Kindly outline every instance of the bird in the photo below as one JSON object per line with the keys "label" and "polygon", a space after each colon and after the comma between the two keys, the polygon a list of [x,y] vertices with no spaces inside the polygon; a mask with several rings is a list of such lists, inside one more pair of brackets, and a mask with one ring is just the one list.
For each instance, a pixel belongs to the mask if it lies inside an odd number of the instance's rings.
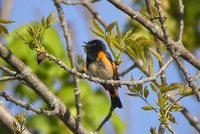
{"label": "bird", "polygon": [[[105,44],[100,40],[96,39],[95,39],[88,42],[84,42],[86,45],[83,46],[85,50],[87,56],[86,57],[86,68],[87,74],[97,77],[101,79],[108,80],[112,79],[117,80],[119,80],[119,78],[115,63],[113,61],[111,55],[107,52]],[[118,85],[105,84],[101,84],[105,89],[106,90],[109,92],[111,101],[111,108],[113,108],[115,109],[116,107],[120,108],[124,107],[122,105],[122,103],[119,97],[118,90]]]}

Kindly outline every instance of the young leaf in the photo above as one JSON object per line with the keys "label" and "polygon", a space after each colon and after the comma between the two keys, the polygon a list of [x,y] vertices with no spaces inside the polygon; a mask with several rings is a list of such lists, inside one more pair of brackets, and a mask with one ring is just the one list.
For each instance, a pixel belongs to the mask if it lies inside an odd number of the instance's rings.
{"label": "young leaf", "polygon": [[152,57],[150,55],[149,60],[149,67],[148,68],[150,76],[151,75],[153,75],[154,69],[154,63]]}
{"label": "young leaf", "polygon": [[158,53],[153,49],[149,47],[150,48],[148,48],[155,57],[161,62],[163,62],[162,58],[159,53]]}
{"label": "young leaf", "polygon": [[174,112],[178,112],[184,109],[182,108],[184,107],[180,107],[179,105],[173,105],[169,110],[169,111]]}
{"label": "young leaf", "polygon": [[156,88],[155,84],[151,83],[150,85],[153,91],[157,94],[159,93],[159,91],[157,87]]}
{"label": "young leaf", "polygon": [[135,93],[127,93],[127,95],[135,97],[139,97],[139,95]]}
{"label": "young leaf", "polygon": [[149,94],[149,90],[148,90],[147,86],[145,86],[144,90],[144,94],[145,100],[147,98]]}
{"label": "young leaf", "polygon": [[96,19],[93,19],[93,23],[94,27],[98,30],[98,34],[99,32],[102,36],[102,33],[104,36],[104,31],[102,29],[95,20]]}
{"label": "young leaf", "polygon": [[171,83],[171,84],[162,90],[160,91],[163,93],[169,92],[170,91],[175,90],[184,86],[180,83]]}
{"label": "young leaf", "polygon": [[0,19],[0,23],[7,24],[14,23],[15,21],[4,19]]}
{"label": "young leaf", "polygon": [[107,26],[105,30],[107,31],[105,32],[111,32],[116,24],[117,24],[117,21],[115,21],[113,22]]}
{"label": "young leaf", "polygon": [[5,36],[7,36],[9,33],[6,27],[0,24],[0,35]]}
{"label": "young leaf", "polygon": [[149,105],[145,106],[143,106],[142,109],[145,110],[154,110],[155,108],[153,106]]}
{"label": "young leaf", "polygon": [[[56,18],[54,17],[55,13],[53,12],[51,12],[47,18],[46,21],[46,28],[49,28],[52,24],[56,22],[58,18]],[[42,19],[42,21],[43,21],[43,20]]]}
{"label": "young leaf", "polygon": [[167,116],[168,120],[169,120],[173,123],[177,124],[177,123],[175,119],[172,114],[168,113]]}
{"label": "young leaf", "polygon": [[96,35],[100,37],[104,38],[104,34],[101,33],[92,29],[92,28],[89,29]]}

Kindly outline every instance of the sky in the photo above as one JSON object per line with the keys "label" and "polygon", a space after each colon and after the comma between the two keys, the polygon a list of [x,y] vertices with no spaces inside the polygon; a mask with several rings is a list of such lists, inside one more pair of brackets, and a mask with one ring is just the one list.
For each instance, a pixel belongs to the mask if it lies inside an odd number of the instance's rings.
{"label": "sky", "polygon": [[[127,128],[125,134],[131,134],[129,133],[140,134],[149,133],[150,126],[159,128],[159,121],[157,116],[155,112],[148,112],[141,109],[142,106],[146,105],[141,99],[130,97],[125,94],[129,91],[125,87],[121,87],[125,89],[119,91],[120,96],[124,105],[123,109],[117,109],[116,111],[123,119],[127,124]],[[55,11],[56,13],[56,10],[52,1],[53,0],[14,0],[14,4],[9,18],[10,19],[16,22],[8,26],[9,31],[13,31],[20,26],[34,21],[39,21],[44,16],[48,16],[50,12]],[[89,28],[92,26],[88,26],[87,22],[87,18],[83,18],[86,17],[80,13],[87,11],[83,7],[79,6],[62,6],[64,10],[66,19],[72,29],[76,35],[72,35],[77,39],[74,43],[74,50],[78,49],[76,53],[80,52],[85,56],[82,49],[81,51],[79,45],[82,45],[82,41],[89,41],[95,37],[92,37]],[[120,11],[106,1],[105,0],[101,0],[101,2],[97,2],[97,4],[95,4],[95,8],[106,22],[108,24],[114,21],[118,21],[120,27],[122,30],[127,20],[127,16],[126,16]],[[196,132],[193,128],[189,126],[189,123],[185,119],[182,114],[178,113],[174,113],[175,117],[179,125],[173,125],[175,130],[179,134],[186,134]],[[200,114],[199,106],[198,102],[193,100],[195,98],[188,97],[183,99],[184,103],[192,114],[196,116]],[[176,72],[176,68],[174,64],[171,64],[167,70],[167,72],[172,74],[168,80],[169,83],[175,81],[177,82],[180,81],[179,77]],[[59,27],[59,23],[55,23],[55,27],[59,29],[62,40],[63,38],[63,34]],[[136,77],[135,79],[139,79],[137,77],[140,71],[136,70],[132,75]],[[124,0],[123,2],[130,4],[130,0]],[[127,67],[133,63],[127,62],[125,66]],[[129,79],[130,75],[129,75],[121,79]],[[191,71],[195,73],[194,69],[190,67]],[[169,134],[167,129],[165,134]],[[152,102],[155,100],[149,100]]]}

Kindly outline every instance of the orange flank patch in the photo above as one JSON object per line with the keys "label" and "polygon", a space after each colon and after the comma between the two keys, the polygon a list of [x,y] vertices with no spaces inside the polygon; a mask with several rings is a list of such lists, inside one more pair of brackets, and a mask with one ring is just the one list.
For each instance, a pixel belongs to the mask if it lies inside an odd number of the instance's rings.
{"label": "orange flank patch", "polygon": [[97,56],[98,60],[99,60],[103,58],[105,58],[106,55],[105,54],[103,51],[100,51],[98,54],[98,58]]}

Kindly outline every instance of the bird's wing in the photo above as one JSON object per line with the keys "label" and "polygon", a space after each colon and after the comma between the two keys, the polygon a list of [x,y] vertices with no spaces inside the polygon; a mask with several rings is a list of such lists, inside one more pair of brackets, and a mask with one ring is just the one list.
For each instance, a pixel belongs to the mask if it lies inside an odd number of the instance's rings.
{"label": "bird's wing", "polygon": [[113,79],[118,80],[120,80],[118,74],[116,66],[112,59],[111,55],[107,52],[106,51],[106,55],[108,59],[112,64],[114,72],[115,75]]}

